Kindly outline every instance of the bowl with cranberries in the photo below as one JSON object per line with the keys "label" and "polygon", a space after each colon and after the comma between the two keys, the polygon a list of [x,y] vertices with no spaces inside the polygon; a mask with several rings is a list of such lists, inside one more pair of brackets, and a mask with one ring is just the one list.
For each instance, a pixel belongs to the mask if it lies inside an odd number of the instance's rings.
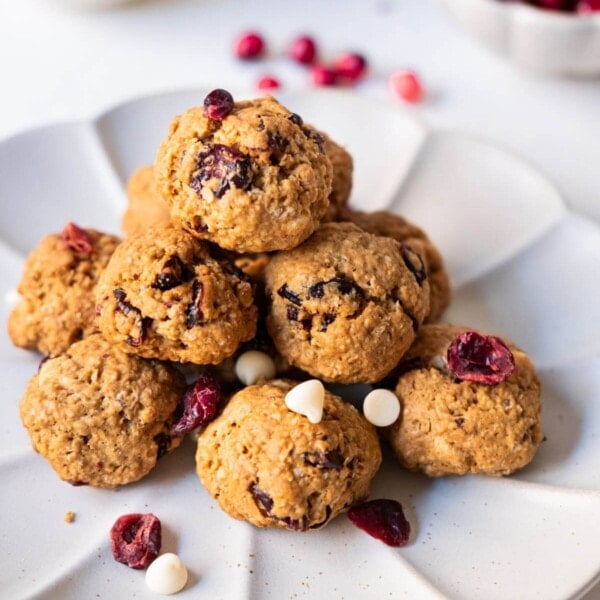
{"label": "bowl with cranberries", "polygon": [[440,0],[457,22],[470,34],[496,53],[504,56],[527,70],[548,75],[574,77],[600,77],[600,0]]}

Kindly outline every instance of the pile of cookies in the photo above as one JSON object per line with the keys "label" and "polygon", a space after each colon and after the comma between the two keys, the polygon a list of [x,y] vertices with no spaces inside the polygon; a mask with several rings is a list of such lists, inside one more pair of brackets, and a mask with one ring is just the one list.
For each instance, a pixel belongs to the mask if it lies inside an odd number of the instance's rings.
{"label": "pile of cookies", "polygon": [[[433,476],[473,473],[504,475],[529,464],[541,442],[539,381],[528,357],[511,343],[458,326],[438,323],[450,300],[450,286],[440,253],[422,230],[395,213],[360,213],[347,206],[352,182],[352,159],[346,150],[271,97],[236,102],[225,90],[213,90],[199,106],[175,118],[153,164],[134,172],[127,187],[129,206],[123,218],[124,240],[69,223],[61,233],[45,237],[27,259],[19,291],[22,299],[9,317],[8,331],[15,344],[47,355],[20,402],[20,413],[35,450],[45,457],[61,478],[73,484],[113,487],[136,481],[148,473],[160,457],[180,445],[182,414],[204,409],[202,394],[214,396],[217,379],[224,393],[215,419],[199,430],[196,463],[200,481],[228,514],[256,525],[302,530],[317,528],[368,497],[370,484],[381,463],[380,436],[388,441],[402,466]],[[378,428],[351,404],[323,388],[317,418],[309,418],[286,399],[306,379],[339,384],[362,383],[393,390],[400,403],[400,417]],[[203,373],[196,384],[186,388],[185,373]]]}

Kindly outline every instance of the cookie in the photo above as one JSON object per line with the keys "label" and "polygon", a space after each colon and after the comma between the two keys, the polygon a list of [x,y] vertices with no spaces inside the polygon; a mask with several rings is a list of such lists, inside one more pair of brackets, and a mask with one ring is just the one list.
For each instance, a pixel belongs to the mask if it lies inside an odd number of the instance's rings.
{"label": "cookie", "polygon": [[179,445],[180,438],[170,436],[169,432],[178,404],[185,389],[185,379],[175,368],[157,361],[148,361],[121,351],[96,334],[74,344],[64,353],[41,363],[39,371],[29,382],[19,407],[21,419],[30,436],[33,448],[47,460],[60,478],[73,484],[110,488],[136,481],[148,473],[163,454]]}
{"label": "cookie", "polygon": [[424,231],[401,216],[387,211],[380,211],[369,213],[346,209],[342,209],[339,220],[351,221],[366,231],[376,235],[392,237],[398,241],[406,243],[422,257],[425,263],[431,292],[430,299],[430,311],[425,320],[426,323],[438,321],[450,303],[451,289],[449,280],[441,254]]}
{"label": "cookie", "polygon": [[45,236],[27,258],[18,288],[21,299],[8,318],[8,334],[16,346],[32,350],[39,350],[42,354],[54,356],[64,351],[72,344],[96,330],[94,322],[95,302],[95,290],[99,277],[120,240],[116,237],[91,229],[82,229],[70,222],[61,233]]}
{"label": "cookie", "polygon": [[[540,383],[533,365],[524,352],[506,341],[506,348],[514,359],[514,370],[504,380],[489,384],[459,378],[448,366],[448,349],[459,334],[463,334],[468,328],[444,324],[422,326],[416,341],[399,365],[407,371],[400,376],[395,390],[402,407],[399,419],[389,430],[389,442],[398,460],[409,469],[422,472],[430,476],[457,475],[476,473],[496,476],[507,475],[529,464],[543,439],[540,417]],[[476,364],[475,375],[482,367]]]}
{"label": "cookie", "polygon": [[132,236],[142,233],[150,227],[168,221],[170,217],[168,207],[156,188],[153,165],[149,165],[137,169],[131,176],[127,184],[127,191],[128,206],[122,218],[122,229],[126,236]]}
{"label": "cookie", "polygon": [[326,391],[322,421],[313,425],[306,417],[289,410],[285,403],[285,395],[296,383],[290,380],[273,380],[267,383],[246,387],[232,397],[221,415],[206,427],[199,437],[196,457],[197,473],[207,490],[226,513],[235,518],[246,520],[259,527],[278,527],[302,531],[321,527],[350,506],[367,498],[371,481],[381,464],[381,451],[375,430],[354,407]]}
{"label": "cookie", "polygon": [[317,228],[328,207],[332,180],[331,163],[325,152],[324,140],[314,129],[303,125],[301,118],[288,110],[270,96],[250,101],[241,101],[231,105],[230,112],[220,119],[209,118],[204,107],[192,108],[174,119],[168,135],[159,148],[155,168],[158,189],[169,205],[172,218],[200,238],[213,241],[223,248],[240,252],[260,252],[291,248],[301,243]]}
{"label": "cookie", "polygon": [[279,352],[293,365],[327,381],[340,383],[377,382],[393,369],[413,341],[417,330],[429,310],[429,286],[422,263],[399,243],[391,238],[372,235],[349,223],[327,223],[298,248],[274,254],[265,271],[266,291],[271,304],[266,325]]}
{"label": "cookie", "polygon": [[136,353],[143,357],[201,364],[217,364],[233,353],[240,343],[254,337],[258,312],[253,302],[252,286],[245,274],[234,266],[217,248],[168,223],[148,230],[144,234],[125,240],[116,250],[99,282],[97,292],[97,312],[99,328],[105,337],[125,351]]}
{"label": "cookie", "polygon": [[333,172],[332,187],[329,199],[329,205],[323,221],[332,221],[339,220],[340,212],[347,207],[352,187],[353,165],[353,161],[352,157],[346,149],[335,142],[324,132],[318,131],[325,141],[325,151],[332,164]]}
{"label": "cookie", "polygon": [[266,253],[245,253],[243,254],[236,254],[232,257],[234,265],[254,280],[260,281],[262,280],[264,271],[270,259],[270,254]]}

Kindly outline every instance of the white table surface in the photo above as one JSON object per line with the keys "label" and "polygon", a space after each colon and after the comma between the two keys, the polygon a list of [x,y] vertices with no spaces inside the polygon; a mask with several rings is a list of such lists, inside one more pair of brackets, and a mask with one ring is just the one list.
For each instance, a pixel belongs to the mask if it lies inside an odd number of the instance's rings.
{"label": "white table surface", "polygon": [[[297,33],[311,33],[321,44],[324,56],[331,58],[345,50],[358,50],[367,56],[372,67],[370,77],[355,88],[357,93],[392,103],[387,87],[387,76],[396,69],[413,68],[421,74],[430,96],[425,103],[415,107],[399,106],[399,110],[410,110],[435,127],[455,129],[490,138],[521,155],[556,182],[570,206],[600,222],[600,80],[551,80],[523,73],[484,50],[461,33],[434,0],[304,0],[295,3],[278,0],[147,0],[107,11],[69,10],[58,0],[3,0],[0,7],[0,138],[51,121],[88,117],[122,100],[156,91],[207,85],[253,89],[258,75],[269,73],[278,76],[289,90],[309,85],[306,72],[281,56],[287,42]],[[262,32],[271,46],[272,56],[258,63],[246,64],[235,59],[230,48],[238,32],[251,28]],[[596,588],[585,599],[600,600],[600,588]]]}

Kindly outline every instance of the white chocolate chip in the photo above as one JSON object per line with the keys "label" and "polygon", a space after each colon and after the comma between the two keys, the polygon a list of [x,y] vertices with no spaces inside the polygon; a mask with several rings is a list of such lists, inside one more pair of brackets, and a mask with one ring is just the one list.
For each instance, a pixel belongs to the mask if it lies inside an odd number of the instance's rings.
{"label": "white chocolate chip", "polygon": [[288,392],[285,397],[286,406],[292,411],[306,416],[311,423],[318,423],[322,420],[325,392],[323,384],[318,379],[313,379],[301,383],[297,385]]}
{"label": "white chocolate chip", "polygon": [[445,359],[442,355],[436,355],[430,360],[430,365],[434,368],[440,371],[446,371],[448,367],[447,368],[447,363]]}
{"label": "white chocolate chip", "polygon": [[247,386],[252,385],[262,378],[271,379],[276,375],[276,369],[274,361],[268,354],[258,351],[251,350],[243,353],[239,356],[235,364],[235,373],[239,380]]}
{"label": "white chocolate chip", "polygon": [[177,555],[173,553],[166,553],[159,556],[151,563],[147,569],[145,577],[147,586],[151,591],[159,594],[168,595],[176,593],[183,589],[187,581],[188,577],[187,569],[183,563]]}
{"label": "white chocolate chip", "polygon": [[5,293],[4,299],[6,307],[10,309],[14,308],[21,300],[21,296],[16,289],[11,289]]}
{"label": "white chocolate chip", "polygon": [[366,419],[374,425],[380,427],[388,426],[394,423],[400,415],[400,401],[394,393],[387,389],[379,388],[373,390],[364,398],[363,407],[363,412]]}

